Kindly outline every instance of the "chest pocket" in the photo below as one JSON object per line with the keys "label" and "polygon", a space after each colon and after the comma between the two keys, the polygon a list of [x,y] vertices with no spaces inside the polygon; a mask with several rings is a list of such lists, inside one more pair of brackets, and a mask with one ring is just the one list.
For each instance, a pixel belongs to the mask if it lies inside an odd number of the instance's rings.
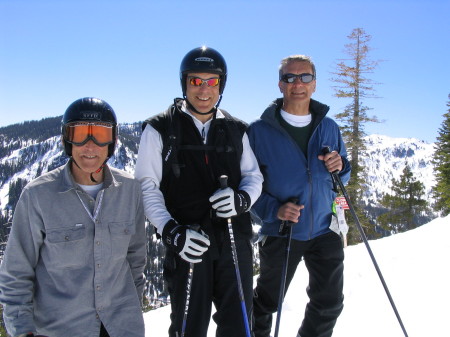
{"label": "chest pocket", "polygon": [[88,244],[86,239],[87,235],[86,225],[82,224],[76,224],[72,226],[47,229],[47,245],[44,254],[47,255],[47,259],[50,261],[50,265],[59,268],[77,268],[85,266],[87,258],[87,254],[88,250],[86,245]]}
{"label": "chest pocket", "polygon": [[135,234],[135,229],[134,222],[109,222],[109,229],[111,241],[111,257],[114,259],[122,259],[126,257],[128,251],[128,247],[130,242],[131,236]]}

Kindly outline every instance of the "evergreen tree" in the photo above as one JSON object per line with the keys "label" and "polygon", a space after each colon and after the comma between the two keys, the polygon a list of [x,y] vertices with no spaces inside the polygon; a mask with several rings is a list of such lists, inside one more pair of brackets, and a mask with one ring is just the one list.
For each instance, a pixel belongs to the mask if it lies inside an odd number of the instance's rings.
{"label": "evergreen tree", "polygon": [[435,144],[435,152],[433,156],[433,163],[435,167],[436,184],[433,188],[433,193],[436,200],[434,207],[435,211],[440,211],[443,216],[450,214],[450,94],[448,95],[449,100],[447,103],[448,111],[444,115],[444,120],[440,129],[439,130],[439,135]]}
{"label": "evergreen tree", "polygon": [[5,337],[9,336],[7,333],[3,319],[3,307],[4,306],[0,305],[0,337]]}
{"label": "evergreen tree", "polygon": [[147,263],[144,272],[146,277],[145,294],[146,301],[148,301],[147,305],[144,307],[144,311],[151,310],[168,304],[168,299],[169,295],[163,276],[163,264],[165,253],[165,247],[161,241],[156,238],[153,226],[149,223],[146,224],[147,246]]}
{"label": "evergreen tree", "polygon": [[[364,167],[360,163],[359,159],[363,154],[365,150],[364,137],[366,135],[364,131],[364,125],[369,122],[380,122],[376,116],[368,116],[367,111],[371,109],[363,104],[363,100],[367,98],[375,98],[373,85],[377,84],[365,76],[374,72],[374,70],[380,61],[371,61],[368,54],[371,49],[368,44],[372,37],[361,28],[355,28],[348,37],[352,41],[345,45],[345,53],[351,57],[347,59],[340,59],[337,65],[337,71],[331,73],[336,76],[330,79],[338,84],[334,86],[335,92],[335,96],[341,98],[350,98],[351,102],[345,107],[343,112],[336,114],[335,118],[340,122],[341,131],[346,144],[352,169],[350,180],[347,189],[359,219],[366,215],[363,209],[364,205],[360,202],[365,188],[364,180],[366,175]],[[360,242],[358,230],[354,230],[354,226],[350,226],[349,237],[349,244]],[[368,237],[376,236],[373,226],[365,226],[365,232]],[[353,219],[350,219],[349,223],[353,224]]]}
{"label": "evergreen tree", "polygon": [[[11,216],[10,216],[8,211],[2,212],[0,209],[0,264],[3,259],[3,257],[6,246],[11,224]],[[3,308],[1,304],[0,307],[0,337],[4,337],[8,336],[6,330],[5,325],[3,319]]]}
{"label": "evergreen tree", "polygon": [[429,202],[422,198],[425,192],[425,188],[423,183],[416,180],[408,164],[406,164],[402,174],[398,180],[392,178],[392,187],[391,187],[393,194],[385,194],[380,203],[382,206],[386,207],[388,211],[377,218],[380,225],[385,229],[395,234],[396,233],[402,232],[418,227],[418,222],[417,220],[420,215],[420,213],[426,211]]}
{"label": "evergreen tree", "polygon": [[9,198],[8,203],[7,205],[13,210],[14,210],[23,189],[28,182],[24,179],[18,178],[16,182],[14,182],[10,183],[9,188],[9,194],[8,192]]}

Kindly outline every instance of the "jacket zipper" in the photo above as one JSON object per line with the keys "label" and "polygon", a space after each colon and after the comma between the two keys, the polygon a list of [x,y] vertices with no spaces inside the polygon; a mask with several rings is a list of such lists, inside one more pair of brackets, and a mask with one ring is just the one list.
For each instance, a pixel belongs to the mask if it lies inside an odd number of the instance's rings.
{"label": "jacket zipper", "polygon": [[311,238],[311,237],[314,225],[314,216],[312,200],[312,190],[313,188],[311,170],[310,172],[309,164],[307,168],[309,183],[309,187],[310,185],[309,192],[309,196],[308,194],[309,199],[309,203],[310,207],[309,206],[310,216],[310,231],[308,237],[309,241]]}

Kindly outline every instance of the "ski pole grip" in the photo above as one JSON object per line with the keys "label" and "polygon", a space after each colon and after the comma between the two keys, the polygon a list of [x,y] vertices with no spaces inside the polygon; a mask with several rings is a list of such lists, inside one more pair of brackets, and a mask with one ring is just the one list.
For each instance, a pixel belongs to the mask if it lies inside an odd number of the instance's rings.
{"label": "ski pole grip", "polygon": [[194,225],[189,225],[188,227],[193,230],[197,232],[200,232],[201,226],[198,224],[192,224]]}
{"label": "ski pole grip", "polygon": [[[330,147],[331,146],[324,146],[321,151],[322,155],[325,155],[331,152]],[[329,173],[334,174],[340,173],[339,172],[339,170],[335,170],[335,171]]]}
{"label": "ski pole grip", "polygon": [[224,189],[228,187],[228,182],[227,184],[228,178],[228,176],[226,175],[221,175],[219,179],[220,183],[221,189]]}
{"label": "ski pole grip", "polygon": [[331,152],[330,147],[331,146],[324,146],[321,151],[322,155],[326,155],[326,154]]}
{"label": "ski pole grip", "polygon": [[[290,221],[281,221],[281,223],[279,229],[279,234],[283,236],[287,234],[288,228],[292,226],[294,223]],[[299,199],[295,197],[292,197],[288,199],[288,202],[291,202],[298,205]]]}
{"label": "ski pole grip", "polygon": [[[297,205],[298,205],[299,201],[299,199],[295,197],[292,197],[288,199],[288,201]],[[288,221],[288,225],[292,225],[293,223],[294,222]]]}
{"label": "ski pole grip", "polygon": [[299,200],[298,198],[294,197],[291,198],[290,197],[288,201],[294,203],[294,204],[298,204]]}

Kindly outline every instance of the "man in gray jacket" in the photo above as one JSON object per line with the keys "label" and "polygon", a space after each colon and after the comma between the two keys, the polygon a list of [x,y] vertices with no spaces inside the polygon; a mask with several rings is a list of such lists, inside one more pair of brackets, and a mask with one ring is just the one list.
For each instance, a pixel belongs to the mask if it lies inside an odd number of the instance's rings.
{"label": "man in gray jacket", "polygon": [[117,123],[114,111],[106,102],[95,98],[82,98],[69,105],[63,117],[62,140],[66,154],[71,158],[67,164],[43,175],[28,184],[23,191],[17,205],[3,263],[0,270],[0,300],[4,307],[4,320],[10,336],[30,336],[41,335],[55,337],[71,336],[102,337],[106,336],[123,337],[144,337],[144,325],[141,306],[144,283],[143,271],[146,263],[146,236],[140,183],[127,173],[110,167],[105,163],[113,153],[117,139]]}

